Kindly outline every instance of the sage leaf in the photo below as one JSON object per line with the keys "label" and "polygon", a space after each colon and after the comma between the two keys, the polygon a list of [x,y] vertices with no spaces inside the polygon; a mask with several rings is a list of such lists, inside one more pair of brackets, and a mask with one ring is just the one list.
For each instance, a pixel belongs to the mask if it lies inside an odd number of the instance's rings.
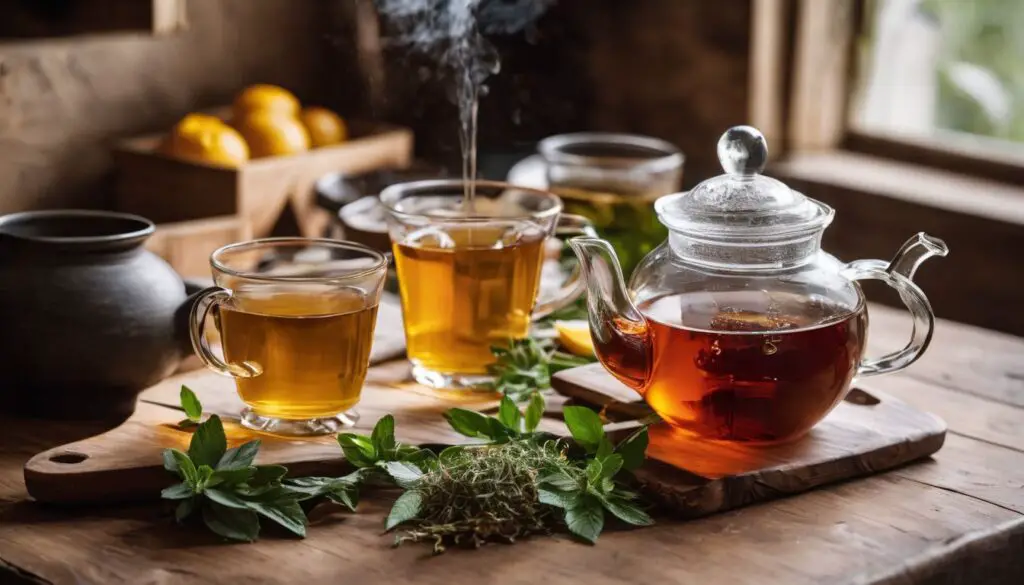
{"label": "sage leaf", "polygon": [[278,481],[286,475],[288,471],[286,467],[279,465],[261,465],[255,467],[253,475],[248,480],[249,485],[254,486],[259,486]]}
{"label": "sage leaf", "polygon": [[538,500],[540,503],[564,509],[567,509],[576,505],[580,497],[579,493],[554,489],[550,489],[546,487],[539,487],[537,492],[538,494]]}
{"label": "sage leaf", "polygon": [[602,501],[603,506],[617,518],[632,525],[641,526],[648,526],[653,524],[653,519],[644,511],[630,502],[617,498],[607,498]]}
{"label": "sage leaf", "polygon": [[545,408],[545,401],[540,392],[536,392],[531,395],[524,417],[524,428],[525,432],[531,433],[535,431],[542,419]]}
{"label": "sage leaf", "polygon": [[398,486],[407,489],[414,488],[424,474],[418,467],[410,463],[404,462],[388,462],[384,464],[385,469]]}
{"label": "sage leaf", "polygon": [[190,498],[179,502],[175,509],[175,520],[180,524],[189,516],[194,512],[196,505],[196,498]]}
{"label": "sage leaf", "polygon": [[295,499],[273,501],[271,502],[259,502],[247,501],[249,508],[280,525],[291,532],[301,537],[306,537],[307,519],[301,507]]}
{"label": "sage leaf", "polygon": [[187,482],[182,482],[163,489],[161,492],[161,498],[171,500],[179,500],[190,499],[194,494],[192,487]]}
{"label": "sage leaf", "polygon": [[210,500],[225,507],[240,509],[249,509],[248,502],[237,495],[231,492],[214,488],[210,488],[204,491],[205,496]]}
{"label": "sage leaf", "polygon": [[230,508],[208,500],[202,507],[202,515],[205,525],[215,533],[227,539],[249,542],[255,541],[259,533],[259,521],[256,513],[251,510]]}
{"label": "sage leaf", "polygon": [[216,466],[217,470],[228,470],[244,468],[251,466],[261,446],[261,441],[257,439],[245,443],[237,447],[229,449],[221,456]]}
{"label": "sage leaf", "polygon": [[[180,476],[181,472],[174,453],[177,450],[172,448],[163,449],[162,455],[164,468],[168,471]],[[188,457],[183,452],[177,451],[183,456]]]}
{"label": "sage leaf", "polygon": [[605,435],[602,423],[598,414],[586,407],[580,406],[565,406],[563,412],[565,421],[575,441],[579,444],[589,453],[596,453],[602,439]]}
{"label": "sage leaf", "polygon": [[376,454],[374,446],[370,438],[351,433],[342,433],[336,437],[342,449],[346,459],[353,465],[357,467],[369,467],[374,465],[376,458]]}
{"label": "sage leaf", "polygon": [[649,442],[649,437],[648,428],[645,426],[633,433],[617,445],[615,452],[621,456],[623,461],[622,468],[628,471],[633,471],[639,468],[643,463],[645,459],[645,455]]}
{"label": "sage leaf", "polygon": [[202,465],[215,466],[226,452],[227,445],[222,422],[215,413],[198,426],[191,440],[188,452],[189,457],[196,466]]}
{"label": "sage leaf", "polygon": [[589,495],[579,499],[576,504],[566,510],[565,521],[570,532],[580,538],[592,544],[596,541],[603,528],[604,522],[604,510],[600,501]]}
{"label": "sage leaf", "polygon": [[394,418],[391,414],[387,414],[376,423],[371,435],[371,442],[375,450],[375,454],[378,459],[385,457],[386,454],[394,451],[396,446],[395,435],[395,422]]}
{"label": "sage leaf", "polygon": [[402,493],[395,502],[386,520],[386,530],[390,530],[401,524],[417,517],[420,512],[423,503],[422,496],[419,491],[413,490]]}
{"label": "sage leaf", "polygon": [[520,433],[522,418],[522,414],[513,400],[507,396],[503,396],[500,403],[498,416],[498,420],[507,428]]}
{"label": "sage leaf", "polygon": [[197,396],[191,389],[183,384],[180,389],[180,403],[189,421],[196,423],[200,423],[202,412],[202,406]]}
{"label": "sage leaf", "polygon": [[580,489],[579,481],[565,473],[564,471],[559,470],[557,471],[548,471],[541,474],[537,480],[537,485],[548,487],[562,491],[576,491]]}

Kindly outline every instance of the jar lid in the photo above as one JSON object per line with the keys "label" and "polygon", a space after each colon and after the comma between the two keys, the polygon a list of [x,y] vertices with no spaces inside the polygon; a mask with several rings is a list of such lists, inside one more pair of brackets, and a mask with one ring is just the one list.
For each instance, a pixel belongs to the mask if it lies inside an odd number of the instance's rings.
{"label": "jar lid", "polygon": [[655,208],[661,222],[671,230],[705,238],[720,239],[770,236],[774,239],[824,229],[832,220],[835,211],[830,207],[807,197],[777,180],[761,174],[767,161],[768,150],[765,138],[758,130],[750,126],[734,126],[724,133],[718,142],[717,153],[725,174],[705,180],[689,191],[665,196],[656,201]]}

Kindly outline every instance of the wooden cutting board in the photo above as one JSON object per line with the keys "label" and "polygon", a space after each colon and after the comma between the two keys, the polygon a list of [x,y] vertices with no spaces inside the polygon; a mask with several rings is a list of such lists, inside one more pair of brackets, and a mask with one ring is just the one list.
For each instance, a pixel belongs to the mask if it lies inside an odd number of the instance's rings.
{"label": "wooden cutting board", "polygon": [[[663,422],[651,425],[647,464],[636,474],[647,495],[670,512],[681,517],[697,517],[808,490],[827,484],[868,475],[928,457],[943,446],[946,424],[939,417],[921,411],[877,390],[858,387],[806,436],[793,443],[768,447],[750,447],[698,440],[673,431]],[[560,372],[553,377],[552,384],[557,391],[576,402],[597,406],[611,419],[633,420],[654,414],[636,393],[610,375],[597,363]]]}

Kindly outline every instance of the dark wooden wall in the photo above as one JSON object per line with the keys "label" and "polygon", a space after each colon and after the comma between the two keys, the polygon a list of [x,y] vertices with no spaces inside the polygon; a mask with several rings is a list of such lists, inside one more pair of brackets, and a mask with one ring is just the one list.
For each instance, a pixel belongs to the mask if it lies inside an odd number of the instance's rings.
{"label": "dark wooden wall", "polygon": [[334,44],[328,41],[332,23],[324,18],[324,2],[284,0],[189,0],[189,30],[162,38],[135,32],[38,40],[7,40],[0,44],[0,213],[26,209],[61,207],[100,207],[108,204],[104,180],[110,169],[107,144],[113,138],[167,127],[188,111],[228,102],[236,90],[248,83],[261,81],[282,84],[306,100],[324,99],[324,78],[332,72]]}
{"label": "dark wooden wall", "polygon": [[[664,138],[678,145],[687,156],[684,182],[690,184],[720,171],[715,154],[716,139],[728,126],[747,122],[751,0],[560,0],[527,30],[513,35],[491,37],[502,58],[501,73],[488,79],[490,93],[481,100],[479,141],[482,149],[496,151],[530,149],[542,137],[562,132],[588,130],[635,132]],[[396,50],[387,50],[384,58],[385,98],[374,106],[377,115],[411,125],[417,132],[417,152],[454,164],[459,154],[455,107],[445,92],[450,80],[440,79],[431,60]]]}

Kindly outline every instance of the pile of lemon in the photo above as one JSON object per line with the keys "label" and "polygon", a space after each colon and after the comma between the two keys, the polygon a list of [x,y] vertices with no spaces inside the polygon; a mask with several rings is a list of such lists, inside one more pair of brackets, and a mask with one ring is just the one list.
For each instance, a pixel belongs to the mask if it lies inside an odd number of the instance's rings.
{"label": "pile of lemon", "polygon": [[160,146],[160,151],[167,155],[183,159],[232,167],[236,167],[251,159],[301,153],[313,148],[343,143],[348,139],[348,131],[345,121],[333,111],[319,106],[302,106],[299,100],[288,90],[272,85],[258,84],[247,87],[237,95],[232,105],[231,119],[227,121],[215,116],[198,113],[188,114],[174,127]]}

